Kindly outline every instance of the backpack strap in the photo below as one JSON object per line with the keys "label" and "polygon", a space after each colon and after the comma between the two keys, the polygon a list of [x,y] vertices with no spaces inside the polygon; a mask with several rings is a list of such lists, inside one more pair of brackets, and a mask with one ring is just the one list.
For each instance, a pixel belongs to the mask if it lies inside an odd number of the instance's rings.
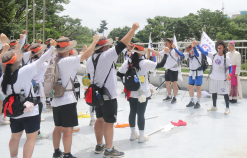
{"label": "backpack strap", "polygon": [[93,85],[94,83],[95,76],[96,70],[96,69],[100,55],[101,55],[101,53],[95,58],[97,59],[94,59],[94,55],[92,55],[92,60],[94,68],[94,72],[93,81]]}
{"label": "backpack strap", "polygon": [[113,62],[112,66],[111,67],[105,80],[102,87],[104,87],[105,84],[111,71],[111,70],[113,67],[115,63]]}

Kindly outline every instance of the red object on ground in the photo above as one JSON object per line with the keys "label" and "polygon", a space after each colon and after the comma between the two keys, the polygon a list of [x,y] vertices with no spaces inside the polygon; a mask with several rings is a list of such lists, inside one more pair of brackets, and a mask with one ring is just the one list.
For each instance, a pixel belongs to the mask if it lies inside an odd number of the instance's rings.
{"label": "red object on ground", "polygon": [[186,126],[188,124],[182,120],[179,120],[178,123],[174,122],[171,121],[171,123],[175,126]]}

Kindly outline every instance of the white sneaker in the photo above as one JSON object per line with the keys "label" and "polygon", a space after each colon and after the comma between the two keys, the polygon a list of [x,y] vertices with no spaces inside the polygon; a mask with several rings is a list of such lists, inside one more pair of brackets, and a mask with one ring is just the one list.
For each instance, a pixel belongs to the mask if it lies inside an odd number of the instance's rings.
{"label": "white sneaker", "polygon": [[38,139],[48,139],[49,137],[49,135],[41,132],[40,133],[37,138]]}
{"label": "white sneaker", "polygon": [[155,98],[155,95],[153,94],[151,94],[150,98],[153,99]]}
{"label": "white sneaker", "polygon": [[90,120],[90,124],[88,125],[92,126],[95,125],[96,120]]}
{"label": "white sneaker", "polygon": [[5,119],[1,119],[3,120],[0,120],[0,125],[9,125],[10,123],[11,122]]}
{"label": "white sneaker", "polygon": [[135,134],[131,134],[130,140],[133,141],[137,139],[139,139],[139,135],[137,134],[133,135]]}
{"label": "white sneaker", "polygon": [[216,107],[212,106],[211,108],[206,111],[217,111],[219,109]]}
{"label": "white sneaker", "polygon": [[228,115],[230,113],[230,109],[228,108],[226,108],[225,111],[225,113],[223,114]]}
{"label": "white sneaker", "polygon": [[80,130],[79,126],[75,126],[74,128],[73,126],[73,132],[78,132]]}
{"label": "white sneaker", "polygon": [[149,140],[149,136],[144,136],[146,137],[140,137],[138,141],[138,143],[142,143]]}

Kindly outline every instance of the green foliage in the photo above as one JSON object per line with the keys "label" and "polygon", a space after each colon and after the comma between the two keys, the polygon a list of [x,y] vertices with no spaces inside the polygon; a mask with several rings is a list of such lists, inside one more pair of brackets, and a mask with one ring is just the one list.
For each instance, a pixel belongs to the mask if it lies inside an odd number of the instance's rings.
{"label": "green foliage", "polygon": [[122,28],[118,27],[120,28],[115,28],[109,33],[108,38],[111,38],[115,40],[116,36],[117,38],[118,36],[120,41],[128,32],[131,28],[126,26]]}
{"label": "green foliage", "polygon": [[104,31],[109,29],[106,27],[108,23],[107,24],[106,20],[101,20],[100,28],[97,29],[97,32],[102,33],[103,33],[103,37],[104,35]]}

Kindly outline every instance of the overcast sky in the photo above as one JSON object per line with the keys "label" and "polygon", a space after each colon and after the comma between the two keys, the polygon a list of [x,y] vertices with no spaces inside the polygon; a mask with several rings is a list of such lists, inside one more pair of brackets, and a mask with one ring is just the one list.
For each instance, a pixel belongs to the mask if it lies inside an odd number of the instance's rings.
{"label": "overcast sky", "polygon": [[150,1],[144,0],[86,0],[71,0],[70,4],[64,6],[66,10],[59,15],[68,15],[73,18],[78,18],[82,19],[82,26],[86,26],[92,29],[96,30],[99,26],[101,20],[106,20],[108,24],[108,30],[104,32],[106,36],[113,28],[128,26],[131,27],[134,22],[139,22],[140,26],[139,30],[144,28],[145,25],[147,25],[146,18],[153,18],[156,16],[181,17],[188,15],[190,13],[195,13],[202,8],[206,8],[212,10],[221,10],[222,6],[222,2],[224,2],[225,9],[225,13],[230,14],[238,14],[240,11],[247,10],[247,1],[245,0],[187,0],[148,0]]}

